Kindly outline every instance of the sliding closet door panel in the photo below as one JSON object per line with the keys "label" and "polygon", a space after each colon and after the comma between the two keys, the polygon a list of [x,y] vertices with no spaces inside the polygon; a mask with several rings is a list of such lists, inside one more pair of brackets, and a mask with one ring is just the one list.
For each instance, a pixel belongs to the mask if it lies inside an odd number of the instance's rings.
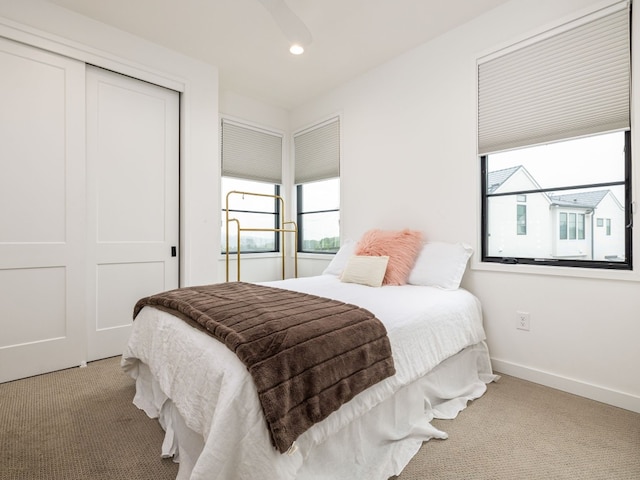
{"label": "sliding closet door panel", "polygon": [[0,189],[0,351],[0,382],[79,365],[86,359],[84,298],[85,294],[85,183],[84,150],[85,71],[83,63],[0,38]]}
{"label": "sliding closet door panel", "polygon": [[171,256],[171,247],[178,246],[179,124],[179,96],[177,92],[93,67],[87,67],[87,160],[89,225],[90,301],[91,311],[89,317],[89,360],[123,353],[130,331],[134,304],[141,297],[164,290],[178,288],[178,258]]}

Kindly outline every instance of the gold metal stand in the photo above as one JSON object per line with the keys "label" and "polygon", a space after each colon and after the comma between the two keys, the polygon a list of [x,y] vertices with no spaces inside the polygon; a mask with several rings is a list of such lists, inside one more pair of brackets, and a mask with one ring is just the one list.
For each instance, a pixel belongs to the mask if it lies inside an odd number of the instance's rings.
{"label": "gold metal stand", "polygon": [[[238,191],[229,191],[226,197],[226,206],[225,210],[226,216],[226,247],[225,251],[226,267],[226,281],[229,282],[229,226],[231,222],[235,222],[237,226],[237,245],[236,249],[237,263],[237,277],[236,281],[240,281],[240,269],[241,259],[240,242],[241,232],[259,231],[264,232],[278,232],[280,235],[280,241],[282,257],[282,279],[285,279],[285,242],[284,233],[294,233],[294,274],[296,279],[298,275],[298,259],[297,254],[298,232],[296,223],[292,221],[284,221],[284,217],[285,207],[283,198],[278,195],[274,195],[257,193]],[[231,195],[246,195],[272,198],[280,202],[280,228],[251,228],[241,227],[239,219],[229,217],[229,199]],[[292,225],[292,228],[285,228],[285,225]]]}

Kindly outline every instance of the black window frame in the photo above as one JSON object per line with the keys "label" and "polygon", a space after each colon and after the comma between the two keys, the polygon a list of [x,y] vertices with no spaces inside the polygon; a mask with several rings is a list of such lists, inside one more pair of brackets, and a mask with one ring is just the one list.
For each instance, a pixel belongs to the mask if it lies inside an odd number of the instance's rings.
{"label": "black window frame", "polygon": [[[540,265],[617,270],[633,270],[632,243],[633,237],[632,194],[632,186],[631,133],[630,129],[624,131],[625,144],[624,153],[625,170],[624,181],[599,183],[584,185],[576,185],[515,191],[494,194],[488,193],[488,155],[480,155],[481,167],[481,261],[487,263]],[[625,259],[622,263],[603,260],[585,260],[569,259],[492,256],[488,254],[488,202],[491,197],[526,195],[545,192],[565,191],[619,185],[624,185],[625,197],[624,201],[625,211]]]}
{"label": "black window frame", "polygon": [[[266,215],[274,215],[273,228],[276,229],[280,228],[281,205],[278,199],[274,197],[274,211],[272,212],[257,211],[249,210],[229,209],[230,214],[234,212],[238,213],[242,213]],[[272,253],[280,253],[281,249],[280,232],[273,231],[275,248],[272,250],[242,250],[241,255],[249,254],[247,255]],[[277,184],[273,184],[274,188],[274,195],[280,196],[281,185]],[[221,209],[222,215],[222,221],[226,222],[226,208],[223,204]],[[225,244],[221,244],[221,254],[226,255]],[[234,255],[238,253],[235,251],[230,251],[229,254]]]}
{"label": "black window frame", "polygon": [[303,234],[304,230],[304,215],[324,213],[340,212],[340,207],[334,209],[330,209],[307,211],[304,210],[303,194],[302,190],[305,184],[303,183],[296,185],[296,217],[298,234],[297,237],[297,244],[296,248],[298,253],[308,253],[326,255],[334,255],[338,250],[340,246],[339,243],[340,239],[338,236],[338,244],[336,247],[335,251],[323,250],[303,250],[304,238]]}

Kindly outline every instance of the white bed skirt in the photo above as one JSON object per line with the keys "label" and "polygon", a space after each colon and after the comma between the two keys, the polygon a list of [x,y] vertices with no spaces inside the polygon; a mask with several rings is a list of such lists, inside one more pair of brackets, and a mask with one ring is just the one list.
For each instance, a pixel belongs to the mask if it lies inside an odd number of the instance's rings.
{"label": "white bed skirt", "polygon": [[[423,377],[402,388],[398,392],[317,445],[301,445],[303,451],[308,452],[295,476],[296,480],[342,479],[349,480],[385,480],[394,475],[398,475],[420,448],[423,442],[433,438],[446,439],[448,434],[433,427],[430,422],[433,418],[452,419],[466,407],[468,401],[478,398],[486,391],[486,384],[497,378],[492,372],[487,346],[482,342],[465,349],[444,361]],[[140,363],[136,371],[136,396],[133,403],[147,412],[159,411],[158,419],[165,430],[165,438],[162,447],[162,457],[170,457],[180,463],[178,480],[192,479],[192,472],[205,444],[202,436],[189,429],[171,400],[164,393],[146,365]],[[256,466],[255,478],[261,478],[259,466]]]}

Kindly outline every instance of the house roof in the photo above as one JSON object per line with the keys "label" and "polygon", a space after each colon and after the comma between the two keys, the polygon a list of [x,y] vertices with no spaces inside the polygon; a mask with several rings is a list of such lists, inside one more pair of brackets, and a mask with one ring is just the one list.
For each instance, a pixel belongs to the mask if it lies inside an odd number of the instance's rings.
{"label": "house roof", "polygon": [[520,166],[510,167],[505,169],[493,171],[488,173],[487,180],[487,193],[493,193],[507,180],[519,169],[524,167]]}
{"label": "house roof", "polygon": [[595,208],[610,191],[609,188],[605,190],[602,190],[586,192],[578,192],[562,195],[549,195],[553,205],[569,207]]}

